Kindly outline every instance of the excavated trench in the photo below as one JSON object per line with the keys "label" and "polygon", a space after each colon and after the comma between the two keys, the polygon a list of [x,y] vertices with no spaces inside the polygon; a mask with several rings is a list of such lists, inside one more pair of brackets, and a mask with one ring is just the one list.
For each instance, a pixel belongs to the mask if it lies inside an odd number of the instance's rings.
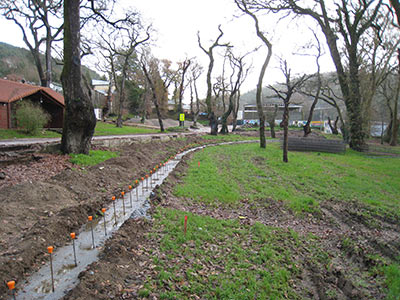
{"label": "excavated trench", "polygon": [[[178,154],[155,172],[147,179],[140,181],[138,185],[122,197],[116,200],[107,207],[104,216],[100,216],[85,224],[79,231],[75,240],[75,246],[77,262],[77,266],[75,266],[73,246],[72,242],[65,246],[57,249],[52,253],[52,258],[54,285],[54,293],[52,290],[51,268],[49,263],[46,264],[23,283],[21,288],[18,292],[17,299],[43,299],[50,300],[62,298],[67,292],[75,287],[79,282],[79,274],[87,268],[92,263],[98,260],[98,256],[107,239],[120,228],[123,223],[130,218],[138,218],[142,217],[151,218],[146,214],[150,206],[149,198],[155,187],[162,184],[169,174],[177,165],[181,161],[182,157],[191,152],[202,149],[206,146],[200,146],[182,152]],[[231,142],[208,145],[209,146],[243,143],[251,143],[257,141],[245,141],[243,142]],[[93,238],[92,237],[92,227],[93,229]]]}

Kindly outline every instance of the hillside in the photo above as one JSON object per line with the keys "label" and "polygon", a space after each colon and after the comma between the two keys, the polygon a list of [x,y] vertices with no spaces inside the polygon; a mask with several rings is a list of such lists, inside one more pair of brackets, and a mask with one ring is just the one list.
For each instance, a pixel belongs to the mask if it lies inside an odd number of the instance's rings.
{"label": "hillside", "polygon": [[[31,52],[23,48],[15,47],[6,43],[0,42],[0,78],[4,78],[6,76],[11,75],[24,78],[26,81],[36,83],[38,84],[40,82],[33,59]],[[56,60],[54,60],[52,72],[53,72],[53,79],[55,83],[60,83],[60,77],[62,70],[62,65],[56,64]],[[83,74],[89,75],[91,79],[99,79],[102,77],[94,71],[84,66],[82,70]]]}

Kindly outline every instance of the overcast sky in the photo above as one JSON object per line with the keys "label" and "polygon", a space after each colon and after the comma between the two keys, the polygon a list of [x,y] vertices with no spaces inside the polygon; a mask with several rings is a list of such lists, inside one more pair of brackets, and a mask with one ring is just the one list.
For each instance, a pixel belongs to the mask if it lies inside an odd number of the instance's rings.
{"label": "overcast sky", "polygon": [[[188,58],[196,57],[206,70],[208,63],[208,58],[199,48],[197,42],[197,33],[199,30],[203,45],[208,48],[210,44],[218,35],[218,25],[221,24],[224,32],[223,42],[228,42],[233,45],[236,53],[243,54],[262,44],[255,33],[253,20],[247,16],[241,16],[236,7],[233,0],[144,0],[138,1],[118,0],[119,4],[124,7],[131,6],[140,11],[145,21],[152,24],[156,31],[156,37],[152,51],[155,56],[161,59],[165,58],[177,62]],[[293,69],[294,73],[313,73],[316,69],[314,58],[291,54],[298,51],[301,46],[312,40],[312,35],[308,27],[317,27],[313,23],[305,21],[283,21],[278,23],[275,16],[261,17],[262,28],[272,41],[274,57],[265,77],[265,85],[284,80],[278,68],[277,57],[285,57]],[[0,19],[0,26],[1,30],[0,41],[21,47],[25,47],[19,29],[10,21]],[[253,70],[243,87],[242,93],[255,88],[261,66],[266,54],[265,45],[248,60],[253,63]],[[328,54],[322,61],[323,71],[333,70],[333,66]],[[199,87],[203,95],[205,94],[205,78],[200,78]],[[220,71],[218,62],[223,60],[216,56],[217,64],[213,75],[217,76]]]}

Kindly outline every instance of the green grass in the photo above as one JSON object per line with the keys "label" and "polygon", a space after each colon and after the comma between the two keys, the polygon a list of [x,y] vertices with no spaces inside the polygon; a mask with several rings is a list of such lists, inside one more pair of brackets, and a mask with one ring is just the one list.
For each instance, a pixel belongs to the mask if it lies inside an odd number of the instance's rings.
{"label": "green grass", "polygon": [[400,298],[400,265],[398,264],[393,264],[384,268],[384,272],[386,277],[386,284],[388,287],[388,289],[386,297],[387,300],[399,300]]}
{"label": "green grass", "polygon": [[398,198],[400,191],[400,158],[371,158],[363,154],[348,149],[346,154],[341,154],[289,152],[289,164],[282,163],[282,151],[277,144],[268,145],[266,150],[259,148],[258,144],[241,144],[224,146],[210,147],[196,153],[189,162],[188,172],[183,178],[183,183],[177,186],[174,191],[177,196],[190,198],[196,201],[216,205],[224,204],[233,205],[240,205],[241,200],[259,201],[268,198],[286,202],[290,208],[297,212],[313,212],[318,211],[319,203],[324,200],[333,199],[344,201],[358,201],[364,204],[378,214],[389,214],[400,216],[400,205]]}
{"label": "green grass", "polygon": [[181,211],[159,208],[154,215],[154,228],[156,232],[153,236],[158,242],[160,248],[153,255],[153,262],[157,273],[156,277],[148,281],[139,293],[143,295],[148,295],[152,292],[158,292],[160,299],[190,299],[194,294],[204,299],[301,299],[290,286],[295,276],[301,273],[295,254],[299,242],[296,234],[280,229],[271,228],[258,223],[252,226],[242,225],[237,220],[218,220],[210,217],[188,214],[188,226],[186,237],[183,232],[183,222],[185,213]]}
{"label": "green grass", "polygon": [[116,125],[102,122],[97,122],[94,136],[115,135],[125,135],[132,134],[153,133],[159,133],[160,131],[158,130],[140,127],[128,126],[124,126],[121,128],[116,127]]}
{"label": "green grass", "polygon": [[0,129],[0,140],[19,138],[45,138],[62,137],[59,133],[51,131],[46,130],[42,131],[37,134],[33,135],[27,134],[24,132],[20,130],[10,129]]}
{"label": "green grass", "polygon": [[[97,122],[94,136],[115,135],[142,134],[145,133],[158,133],[161,131],[147,128],[128,126],[123,126],[122,128],[118,128],[113,124],[106,123],[102,122]],[[30,135],[23,132],[23,131],[11,129],[0,129],[0,140],[6,139],[23,138],[42,138],[61,137],[61,134],[51,131],[45,130],[36,135]]]}
{"label": "green grass", "polygon": [[170,127],[165,130],[168,132],[184,132],[190,130],[186,127],[177,126],[175,127]]}
{"label": "green grass", "polygon": [[111,151],[95,150],[91,150],[89,155],[79,154],[70,154],[71,159],[70,160],[71,163],[81,166],[88,166],[95,165],[102,162],[114,157],[118,157],[120,153]]}
{"label": "green grass", "polygon": [[217,142],[225,142],[236,141],[253,140],[257,140],[260,138],[258,137],[254,137],[244,136],[233,134],[228,134],[226,135],[221,134],[217,135],[206,135],[202,136],[203,139],[208,140],[213,140]]}

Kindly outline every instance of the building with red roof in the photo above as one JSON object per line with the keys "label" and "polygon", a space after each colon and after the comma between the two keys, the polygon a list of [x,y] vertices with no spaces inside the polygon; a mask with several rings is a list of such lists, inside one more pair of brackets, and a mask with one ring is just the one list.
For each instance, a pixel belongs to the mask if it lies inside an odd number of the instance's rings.
{"label": "building with red roof", "polygon": [[50,114],[51,118],[46,127],[51,128],[63,128],[63,123],[64,107],[65,107],[63,95],[60,94],[49,88],[38,86],[2,79],[0,79],[0,128],[9,129],[18,127],[14,118],[17,105],[20,101],[29,100],[35,103],[39,103],[46,112]]}

